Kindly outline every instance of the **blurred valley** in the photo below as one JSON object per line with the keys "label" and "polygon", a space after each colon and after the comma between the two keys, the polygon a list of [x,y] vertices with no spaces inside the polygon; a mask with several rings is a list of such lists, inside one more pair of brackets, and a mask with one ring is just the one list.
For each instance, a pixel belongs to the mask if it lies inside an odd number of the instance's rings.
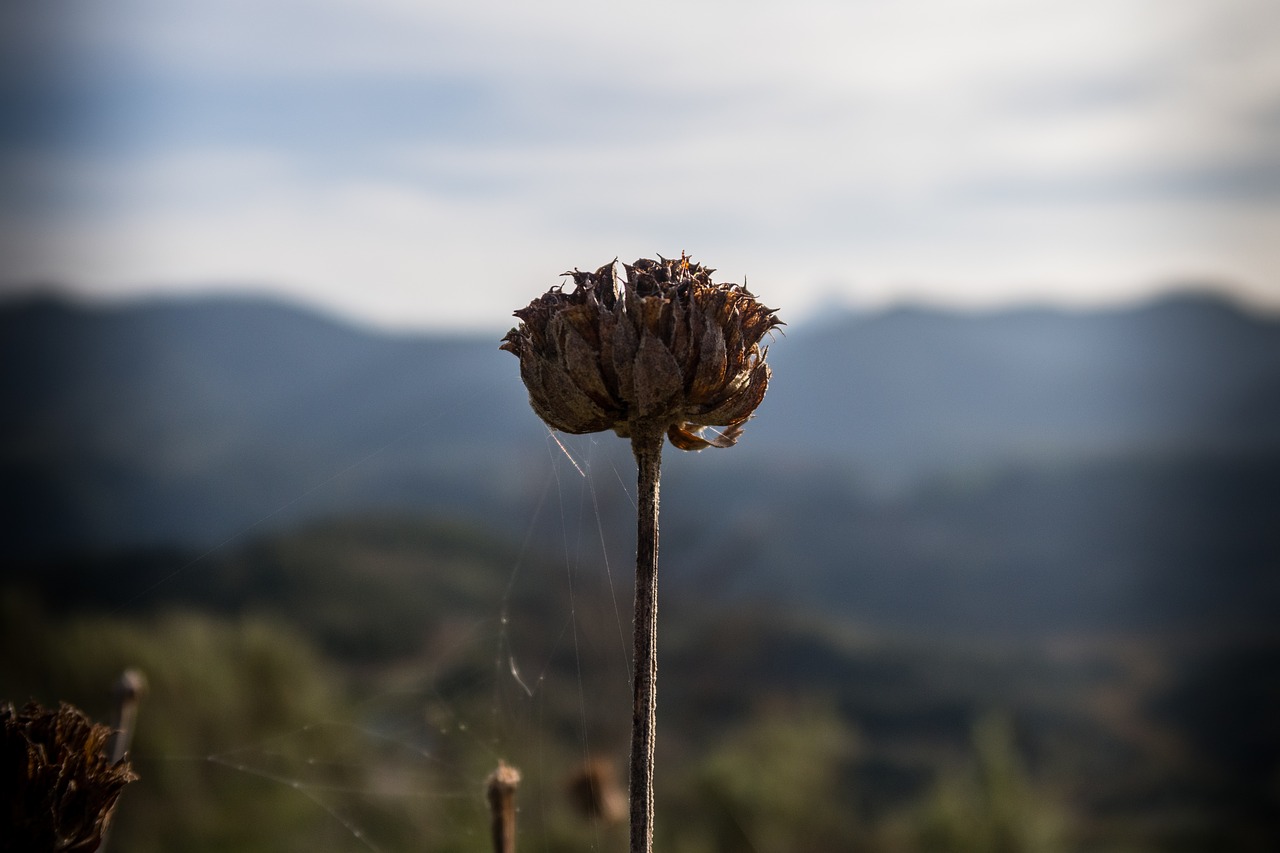
{"label": "blurred valley", "polygon": [[[1280,839],[1280,321],[1205,296],[1186,296],[1121,310],[1076,313],[1044,309],[968,315],[911,307],[787,328],[771,344],[772,388],[737,448],[664,455],[658,818],[663,850],[1127,850],[1274,850]],[[315,789],[465,792],[413,808],[368,795],[329,803],[385,849],[480,850],[485,820],[477,792],[496,752],[523,767],[531,799],[522,824],[531,849],[595,850],[602,837],[561,806],[563,781],[588,750],[626,761],[634,472],[626,444],[610,435],[552,438],[529,408],[514,359],[489,339],[380,335],[276,303],[230,300],[146,303],[96,310],[45,298],[0,304],[0,506],[3,510],[0,699],[72,700],[105,719],[107,686],[124,665],[142,665],[153,683],[135,751],[144,780],[121,799],[119,837],[125,850],[361,849],[288,785],[332,758]],[[295,733],[283,749],[250,750],[256,777],[207,759],[283,732]]]}

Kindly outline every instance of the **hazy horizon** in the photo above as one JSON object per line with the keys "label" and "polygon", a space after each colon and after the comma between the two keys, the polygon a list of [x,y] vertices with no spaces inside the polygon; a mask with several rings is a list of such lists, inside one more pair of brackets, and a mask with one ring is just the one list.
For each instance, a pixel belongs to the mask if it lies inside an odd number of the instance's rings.
{"label": "hazy horizon", "polygon": [[[59,284],[41,283],[36,285],[0,286],[0,308],[31,300],[49,299],[87,310],[129,309],[137,306],[213,302],[260,302],[310,314],[335,323],[375,334],[481,337],[502,334],[518,322],[511,311],[472,325],[414,317],[393,321],[353,313],[320,300],[266,287],[229,284],[187,289],[156,289],[124,294],[98,294]],[[874,304],[860,304],[835,294],[815,300],[805,311],[786,311],[784,331],[799,329],[809,330],[849,319],[918,310],[974,317],[1042,311],[1073,315],[1129,311],[1174,300],[1216,300],[1263,320],[1280,320],[1280,305],[1252,300],[1219,281],[1176,281],[1136,294],[1122,294],[1111,300],[1080,301],[1031,296],[990,303],[954,303],[907,295]],[[546,288],[530,287],[530,300]]]}

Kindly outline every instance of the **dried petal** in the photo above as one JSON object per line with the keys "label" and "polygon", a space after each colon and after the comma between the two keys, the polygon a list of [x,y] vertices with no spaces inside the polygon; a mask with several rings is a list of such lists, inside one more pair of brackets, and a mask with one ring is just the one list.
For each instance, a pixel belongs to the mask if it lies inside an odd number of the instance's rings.
{"label": "dried petal", "polygon": [[[567,372],[578,386],[597,406],[606,411],[619,409],[619,405],[607,387],[601,374],[600,349],[598,344],[593,346],[578,330],[578,326],[565,323],[557,336]],[[553,324],[565,317],[568,311],[553,318]],[[598,330],[592,337],[599,337]]]}
{"label": "dried petal", "polygon": [[618,390],[620,399],[624,401],[634,400],[635,396],[634,370],[639,342],[638,335],[629,317],[622,317],[617,319],[612,341],[612,363],[618,377]]}
{"label": "dried petal", "polygon": [[697,363],[689,392],[692,398],[705,399],[714,394],[723,385],[727,368],[727,356],[723,329],[715,322],[705,321]]}
{"label": "dried petal", "polygon": [[683,376],[678,363],[667,347],[654,335],[646,331],[641,341],[635,363],[635,405],[639,418],[646,420],[659,418],[677,408],[682,398]]}
{"label": "dried petal", "polygon": [[531,404],[537,414],[553,428],[565,432],[576,434],[595,432],[607,429],[612,419],[579,388],[563,365],[546,359],[539,358],[528,361],[528,373],[522,368],[522,377],[530,391]]}
{"label": "dried petal", "polygon": [[744,386],[715,407],[701,414],[699,420],[708,425],[734,425],[743,423],[763,400],[771,373],[767,366],[762,364],[759,369],[750,373]]}

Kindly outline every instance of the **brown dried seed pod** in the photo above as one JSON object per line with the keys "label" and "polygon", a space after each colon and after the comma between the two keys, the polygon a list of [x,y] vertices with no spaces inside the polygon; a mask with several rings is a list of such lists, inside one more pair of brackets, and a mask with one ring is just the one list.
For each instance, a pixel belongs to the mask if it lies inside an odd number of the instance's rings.
{"label": "brown dried seed pod", "polygon": [[96,851],[108,826],[123,787],[137,778],[126,760],[112,762],[104,753],[113,730],[90,721],[82,712],[64,703],[56,711],[30,703],[20,711],[8,703],[0,706],[0,804],[0,850]]}
{"label": "brown dried seed pod", "polygon": [[570,803],[583,818],[608,824],[618,823],[626,818],[628,806],[626,794],[618,780],[617,768],[609,758],[590,757],[577,767],[567,780],[566,790]]}
{"label": "brown dried seed pod", "polygon": [[[684,450],[732,446],[765,394],[770,376],[761,341],[766,333],[783,324],[743,286],[712,282],[711,270],[682,256],[680,260],[642,259],[624,267],[625,283],[615,276],[616,260],[592,272],[571,271],[573,291],[557,286],[514,313],[522,322],[505,336],[501,348],[517,356],[533,410],[552,428],[575,435],[611,429],[627,438],[639,428],[664,430],[673,445]],[[702,435],[705,427],[721,427],[712,438]]]}

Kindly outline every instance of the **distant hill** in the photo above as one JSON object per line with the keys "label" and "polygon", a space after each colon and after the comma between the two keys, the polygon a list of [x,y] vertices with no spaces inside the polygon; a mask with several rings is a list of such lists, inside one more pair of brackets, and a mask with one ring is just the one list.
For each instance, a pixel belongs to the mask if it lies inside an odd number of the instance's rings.
{"label": "distant hill", "polygon": [[832,322],[821,330],[792,332],[774,348],[776,381],[767,400],[768,410],[750,430],[752,446],[776,450],[791,447],[847,459],[872,479],[890,482],[936,470],[974,469],[1015,460],[1064,460],[1129,453],[1234,452],[1280,446],[1280,319],[1256,316],[1209,296],[1183,296],[1124,310],[1088,312],[1021,310],[969,315],[909,307]]}
{"label": "distant hill", "polygon": [[[90,309],[43,297],[0,304],[0,502],[13,527],[2,548],[12,553],[139,543],[211,544],[257,523],[279,527],[305,518],[382,508],[500,519],[532,489],[526,472],[546,458],[547,433],[527,406],[514,361],[493,339],[380,335],[278,303],[227,299],[143,303]],[[774,385],[738,449],[671,464],[713,479],[749,469],[782,472],[836,466],[863,487],[910,484],[941,472],[976,472],[1017,463],[1038,464],[1127,455],[1232,454],[1280,449],[1280,324],[1207,297],[1183,297],[1123,311],[1080,313],[1034,310],[969,315],[913,308],[829,321],[820,328],[790,328],[771,345]]]}
{"label": "distant hill", "polygon": [[369,507],[457,507],[501,493],[501,473],[518,463],[524,446],[546,435],[529,412],[511,358],[489,340],[381,336],[335,323],[327,318],[269,302],[222,300],[141,304],[111,309],[86,309],[43,299],[9,304],[0,309],[0,479],[6,516],[18,522],[7,547],[39,551],[54,547],[157,542],[212,544],[258,521],[277,525],[313,516]]}

